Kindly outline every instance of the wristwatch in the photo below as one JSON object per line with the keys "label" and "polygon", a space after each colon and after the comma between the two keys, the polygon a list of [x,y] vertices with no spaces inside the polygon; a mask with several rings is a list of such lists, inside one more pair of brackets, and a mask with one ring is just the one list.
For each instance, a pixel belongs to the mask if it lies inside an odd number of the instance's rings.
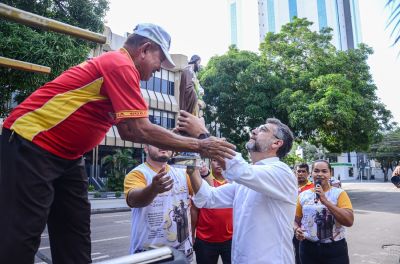
{"label": "wristwatch", "polygon": [[208,170],[208,173],[204,175],[200,175],[202,179],[203,177],[203,179],[209,176],[210,174],[210,170]]}
{"label": "wristwatch", "polygon": [[205,139],[209,137],[210,137],[210,133],[201,133],[198,137],[198,139]]}

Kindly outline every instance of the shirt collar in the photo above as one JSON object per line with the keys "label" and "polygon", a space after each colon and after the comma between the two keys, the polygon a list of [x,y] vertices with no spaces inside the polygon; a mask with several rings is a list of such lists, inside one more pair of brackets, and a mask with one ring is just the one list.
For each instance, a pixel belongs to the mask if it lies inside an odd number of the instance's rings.
{"label": "shirt collar", "polygon": [[267,158],[259,161],[254,164],[257,165],[261,165],[271,163],[278,161],[279,161],[279,158],[277,157],[269,157],[271,158]]}

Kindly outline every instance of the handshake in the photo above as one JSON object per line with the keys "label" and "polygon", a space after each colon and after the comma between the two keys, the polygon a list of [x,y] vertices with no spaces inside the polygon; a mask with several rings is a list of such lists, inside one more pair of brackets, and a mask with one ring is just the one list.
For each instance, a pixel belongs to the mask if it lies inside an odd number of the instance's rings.
{"label": "handshake", "polygon": [[179,167],[192,167],[200,169],[202,166],[202,162],[200,156],[211,158],[221,161],[225,158],[231,159],[235,154],[235,146],[229,143],[224,139],[213,137],[210,135],[205,125],[204,119],[195,116],[185,111],[181,110],[178,119],[177,126],[174,130],[174,132],[187,136],[200,139],[200,146],[199,151],[200,155],[194,152],[182,152],[178,155],[172,158],[170,164]]}

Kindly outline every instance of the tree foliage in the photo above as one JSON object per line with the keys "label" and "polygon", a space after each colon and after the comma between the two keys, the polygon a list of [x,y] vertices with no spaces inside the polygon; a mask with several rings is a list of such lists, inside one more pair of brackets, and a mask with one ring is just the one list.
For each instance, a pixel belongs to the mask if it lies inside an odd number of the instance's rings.
{"label": "tree foliage", "polygon": [[126,148],[124,149],[116,149],[114,154],[106,156],[102,158],[102,162],[105,173],[108,178],[107,181],[107,189],[113,191],[119,191],[123,190],[123,184],[125,176],[129,171],[133,167],[138,163],[133,157],[133,150]]}
{"label": "tree foliage", "polygon": [[223,135],[243,149],[244,142],[248,139],[245,128],[252,128],[264,121],[266,118],[274,116],[290,126],[298,140],[305,140],[312,144],[324,147],[330,152],[338,153],[348,151],[366,150],[380,135],[379,131],[391,128],[391,114],[379,100],[367,63],[367,58],[373,51],[363,43],[356,50],[338,51],[330,42],[331,38],[330,29],[314,32],[309,29],[312,23],[304,19],[295,19],[294,21],[283,26],[279,33],[268,33],[260,46],[260,55],[231,47],[225,55],[213,57],[200,76],[201,81],[206,90],[205,101],[209,107],[206,113],[206,122],[217,121]]}
{"label": "tree foliage", "polygon": [[[52,71],[51,75],[40,74],[5,68],[0,68],[0,117],[6,116],[10,110],[8,103],[14,95],[16,100],[19,103],[40,86],[53,79],[66,69],[81,62],[87,58],[90,49],[95,44],[65,35],[29,27],[12,22],[8,22],[4,20],[0,20],[0,56],[20,60],[51,67]],[[7,0],[2,2],[6,4],[17,8],[89,30],[97,32],[103,32],[103,19],[108,8],[108,0],[38,0],[34,1],[28,0]]]}
{"label": "tree foliage", "polygon": [[400,40],[400,1],[398,0],[388,0],[385,6],[391,9],[391,13],[389,16],[387,27],[392,27],[391,30],[390,36],[394,38],[393,45],[396,45]]}
{"label": "tree foliage", "polygon": [[393,170],[394,167],[400,163],[400,127],[384,134],[382,141],[371,145],[370,154],[369,152],[370,157],[375,159],[379,162],[384,173],[384,180],[388,182],[388,173],[389,169]]}

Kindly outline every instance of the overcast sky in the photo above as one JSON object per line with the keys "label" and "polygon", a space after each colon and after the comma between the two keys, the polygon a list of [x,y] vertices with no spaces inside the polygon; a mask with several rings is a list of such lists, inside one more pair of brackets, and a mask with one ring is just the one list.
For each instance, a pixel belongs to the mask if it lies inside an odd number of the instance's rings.
{"label": "overcast sky", "polygon": [[[202,57],[202,65],[206,64],[211,56],[224,54],[227,50],[229,45],[229,26],[228,5],[226,0],[123,0],[110,0],[110,9],[106,17],[107,23],[114,33],[122,35],[126,32],[131,32],[137,23],[149,22],[162,25],[172,36],[171,53],[178,53],[190,56],[196,53]],[[396,57],[400,50],[400,44],[395,47],[391,47],[392,41],[389,37],[390,31],[385,29],[389,11],[383,7],[386,0],[372,1],[359,0],[362,35],[362,41],[374,49],[374,54],[370,57],[368,62],[370,66],[374,81],[378,88],[377,95],[394,115],[394,120],[400,123],[400,68],[400,57]],[[246,29],[258,35],[258,27]],[[255,18],[259,14],[249,15]]]}

